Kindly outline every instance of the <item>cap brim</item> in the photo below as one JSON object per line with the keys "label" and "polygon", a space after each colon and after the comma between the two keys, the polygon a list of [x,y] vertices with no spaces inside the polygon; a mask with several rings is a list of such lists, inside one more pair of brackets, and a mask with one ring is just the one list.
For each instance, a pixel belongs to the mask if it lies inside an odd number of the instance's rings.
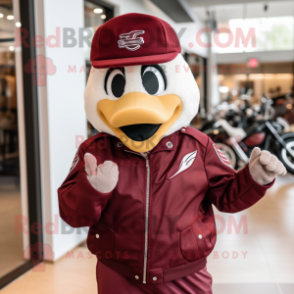
{"label": "cap brim", "polygon": [[168,53],[164,54],[147,56],[138,57],[126,58],[119,59],[103,60],[96,60],[92,61],[92,66],[95,68],[103,68],[120,67],[138,65],[147,65],[165,63],[170,61],[174,59],[180,53],[176,52],[171,52],[173,53]]}

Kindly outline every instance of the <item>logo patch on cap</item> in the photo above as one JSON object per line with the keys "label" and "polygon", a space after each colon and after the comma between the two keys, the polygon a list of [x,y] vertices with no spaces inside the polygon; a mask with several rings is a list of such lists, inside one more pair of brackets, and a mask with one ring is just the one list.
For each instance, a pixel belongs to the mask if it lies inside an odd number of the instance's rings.
{"label": "logo patch on cap", "polygon": [[144,40],[143,37],[137,37],[140,35],[145,33],[145,31],[143,30],[135,30],[128,33],[124,33],[119,35],[120,40],[118,40],[118,47],[121,48],[125,48],[130,51],[134,51],[140,48],[142,43],[143,44],[144,44]]}

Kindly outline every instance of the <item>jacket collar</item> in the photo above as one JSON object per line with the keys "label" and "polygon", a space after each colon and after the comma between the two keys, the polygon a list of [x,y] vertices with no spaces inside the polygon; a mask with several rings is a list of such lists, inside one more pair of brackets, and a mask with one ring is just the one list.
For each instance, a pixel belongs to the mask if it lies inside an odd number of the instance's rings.
{"label": "jacket collar", "polygon": [[[152,154],[163,151],[172,151],[176,150],[177,145],[178,141],[178,132],[176,132],[166,137],[162,138],[160,142],[150,151],[149,150],[149,154]],[[141,153],[135,151],[130,149],[123,144],[119,139],[115,137],[112,144],[113,148],[117,150],[125,151],[136,154],[141,155]]]}

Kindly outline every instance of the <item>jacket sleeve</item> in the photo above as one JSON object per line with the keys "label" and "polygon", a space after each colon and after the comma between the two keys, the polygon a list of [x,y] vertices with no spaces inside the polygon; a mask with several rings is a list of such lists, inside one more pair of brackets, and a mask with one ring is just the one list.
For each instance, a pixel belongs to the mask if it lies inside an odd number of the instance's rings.
{"label": "jacket sleeve", "polygon": [[253,180],[250,173],[248,163],[245,168],[237,172],[232,168],[222,156],[223,156],[218,150],[217,146],[209,139],[205,157],[205,165],[209,186],[206,196],[212,204],[213,203],[220,211],[232,213],[241,211],[250,207],[260,200],[265,194],[268,188],[269,188],[273,185],[274,181],[270,184],[265,186],[259,184]]}
{"label": "jacket sleeve", "polygon": [[113,192],[106,193],[102,193],[93,188],[93,187],[89,182],[85,171],[84,154],[86,153],[85,146],[81,145],[73,161],[69,174],[61,186],[58,190],[59,206],[61,218],[67,223],[73,227],[91,226],[99,220],[102,212]]}

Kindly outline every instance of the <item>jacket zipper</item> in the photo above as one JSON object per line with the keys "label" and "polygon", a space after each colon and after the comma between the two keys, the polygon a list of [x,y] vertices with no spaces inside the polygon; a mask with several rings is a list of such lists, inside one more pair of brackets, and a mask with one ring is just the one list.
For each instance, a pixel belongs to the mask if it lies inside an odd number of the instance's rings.
{"label": "jacket zipper", "polygon": [[149,200],[150,174],[150,170],[149,161],[148,157],[146,157],[146,161],[147,177],[146,197],[145,219],[145,236],[144,251],[144,255],[143,274],[143,283],[146,284],[147,268],[148,249],[148,235],[149,217]]}
{"label": "jacket zipper", "polygon": [[147,154],[145,157],[145,155],[126,150],[123,150],[130,153],[135,153],[133,154],[139,155],[145,158],[146,162],[147,176],[146,198],[145,217],[145,229],[144,248],[144,253],[143,272],[143,284],[146,284],[147,269],[148,249],[148,237],[149,217],[149,200],[150,176],[150,172],[149,159]]}

